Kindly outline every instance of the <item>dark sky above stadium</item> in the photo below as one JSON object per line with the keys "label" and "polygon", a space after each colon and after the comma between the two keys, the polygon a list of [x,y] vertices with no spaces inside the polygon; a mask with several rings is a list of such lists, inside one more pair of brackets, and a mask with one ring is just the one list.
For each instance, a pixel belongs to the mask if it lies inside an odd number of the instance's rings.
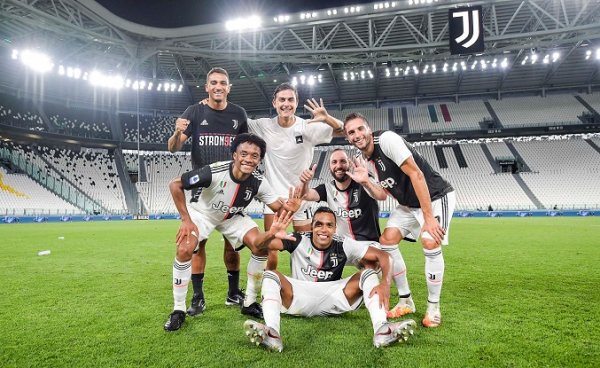
{"label": "dark sky above stadium", "polygon": [[95,0],[118,16],[137,23],[156,27],[171,28],[221,22],[234,18],[256,13],[265,16],[272,16],[280,14],[322,9],[347,5],[355,5],[373,2],[373,0],[366,1],[356,0],[305,0],[301,1],[295,0]]}

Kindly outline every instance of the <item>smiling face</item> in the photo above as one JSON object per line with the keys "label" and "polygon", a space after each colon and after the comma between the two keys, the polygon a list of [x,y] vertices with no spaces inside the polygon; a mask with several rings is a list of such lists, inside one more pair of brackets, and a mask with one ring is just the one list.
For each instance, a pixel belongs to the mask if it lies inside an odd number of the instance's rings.
{"label": "smiling face", "polygon": [[336,231],[336,220],[334,214],[329,212],[320,212],[315,214],[312,225],[312,238],[314,246],[319,249],[326,249],[331,245],[333,238],[332,238]]}
{"label": "smiling face", "polygon": [[346,137],[350,144],[351,144],[360,150],[364,153],[366,152],[369,153],[373,151],[372,131],[364,119],[360,118],[354,118],[347,121],[344,126]]}
{"label": "smiling face", "polygon": [[296,93],[290,89],[285,89],[278,92],[272,102],[277,114],[281,118],[288,119],[292,118],[295,114],[298,104]]}
{"label": "smiling face", "polygon": [[349,178],[347,174],[350,168],[349,164],[349,160],[347,155],[345,151],[341,150],[336,150],[331,154],[329,162],[329,168],[332,175],[335,180],[339,182],[344,182]]}
{"label": "smiling face", "polygon": [[207,78],[207,82],[205,85],[205,89],[209,96],[209,100],[219,103],[225,102],[230,91],[230,86],[228,78],[226,75],[218,72],[212,72]]}
{"label": "smiling face", "polygon": [[251,174],[255,170],[259,164],[261,160],[261,151],[260,147],[252,143],[248,142],[244,142],[239,145],[236,150],[233,154],[234,166],[234,175],[235,171],[239,171],[244,176]]}

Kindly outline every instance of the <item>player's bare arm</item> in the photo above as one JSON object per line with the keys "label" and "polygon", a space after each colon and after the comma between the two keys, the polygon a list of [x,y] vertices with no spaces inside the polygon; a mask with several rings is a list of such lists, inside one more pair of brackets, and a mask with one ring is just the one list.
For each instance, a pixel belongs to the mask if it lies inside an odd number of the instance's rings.
{"label": "player's bare arm", "polygon": [[374,288],[373,289],[370,294],[371,297],[377,293],[379,296],[380,305],[387,311],[389,307],[390,287],[392,275],[391,262],[392,264],[391,257],[385,252],[372,246],[369,246],[367,251],[363,257],[362,261],[366,263],[377,263],[381,269],[382,273],[382,277],[379,285]]}
{"label": "player's bare arm", "polygon": [[168,150],[172,153],[179,151],[183,146],[184,143],[188,138],[184,133],[190,123],[190,120],[181,118],[178,118],[176,121],[175,131],[168,141]]}
{"label": "player's bare arm", "polygon": [[351,170],[346,173],[350,178],[358,183],[364,187],[368,195],[372,198],[378,200],[386,200],[388,193],[378,184],[373,182],[369,176],[367,167],[366,166],[366,161],[361,157],[353,157],[351,164]]}
{"label": "player's bare arm", "polygon": [[189,244],[192,241],[197,241],[198,235],[198,228],[192,221],[187,209],[185,195],[183,185],[180,176],[170,182],[169,187],[173,200],[180,215],[182,221],[176,236],[176,245],[185,245],[184,241]]}
{"label": "player's bare arm", "polygon": [[323,102],[322,97],[317,103],[316,99],[312,98],[307,100],[307,104],[303,105],[312,115],[311,119],[306,122],[309,123],[314,123],[321,122],[326,124],[332,127],[334,136],[344,136],[344,126],[343,122],[336,118],[328,114]]}
{"label": "player's bare arm", "polygon": [[313,189],[308,187],[310,182],[313,178],[316,170],[317,165],[315,164],[309,169],[303,171],[300,177],[300,180],[302,184],[302,199],[309,201],[319,201],[320,197],[317,191]]}
{"label": "player's bare arm", "polygon": [[437,245],[440,245],[445,234],[445,230],[441,226],[438,221],[433,215],[430,196],[426,181],[424,176],[412,157],[408,157],[400,167],[400,168],[410,179],[422,210],[425,222],[423,226],[422,231],[430,234],[433,238]]}

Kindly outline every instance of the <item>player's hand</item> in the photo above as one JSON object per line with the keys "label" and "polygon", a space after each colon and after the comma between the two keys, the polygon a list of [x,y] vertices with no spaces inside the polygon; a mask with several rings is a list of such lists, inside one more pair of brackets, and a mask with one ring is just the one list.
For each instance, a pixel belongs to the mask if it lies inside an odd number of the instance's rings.
{"label": "player's hand", "polygon": [[302,187],[289,187],[289,195],[287,201],[280,200],[282,206],[285,211],[295,213],[300,208],[302,201]]}
{"label": "player's hand", "polygon": [[310,169],[302,171],[300,178],[301,183],[304,184],[310,182],[314,177],[317,165],[318,164],[313,164],[313,165]]}
{"label": "player's hand", "polygon": [[364,185],[369,181],[369,177],[368,170],[366,166],[366,161],[361,157],[353,157],[350,164],[350,171],[345,173],[353,180],[362,185]]}
{"label": "player's hand", "polygon": [[207,98],[204,99],[199,101],[199,104],[204,105],[208,105],[209,99]]}
{"label": "player's hand", "polygon": [[176,125],[175,129],[176,133],[183,133],[187,128],[190,123],[190,120],[185,119],[181,118],[178,118],[176,121]]}
{"label": "player's hand", "polygon": [[279,213],[275,213],[273,222],[269,231],[275,238],[283,240],[288,240],[295,241],[296,238],[287,233],[287,228],[292,221],[293,212],[290,212],[283,210]]}
{"label": "player's hand", "polygon": [[382,282],[372,289],[370,295],[368,296],[373,297],[376,293],[379,297],[379,305],[386,311],[390,310],[389,309],[390,286],[390,285],[384,282]]}
{"label": "player's hand", "polygon": [[320,103],[319,103],[313,98],[307,100],[307,104],[304,105],[304,108],[308,110],[312,114],[312,118],[306,122],[308,123],[323,122],[329,117],[329,115],[324,105],[322,98],[319,99]]}
{"label": "player's hand", "polygon": [[190,220],[182,220],[178,231],[176,237],[176,243],[178,246],[182,245],[188,247],[192,244],[195,246],[198,242],[199,232],[197,226]]}
{"label": "player's hand", "polygon": [[426,218],[422,229],[422,233],[427,232],[433,239],[437,245],[441,245],[443,239],[445,235],[445,230],[441,226],[436,218],[432,217]]}

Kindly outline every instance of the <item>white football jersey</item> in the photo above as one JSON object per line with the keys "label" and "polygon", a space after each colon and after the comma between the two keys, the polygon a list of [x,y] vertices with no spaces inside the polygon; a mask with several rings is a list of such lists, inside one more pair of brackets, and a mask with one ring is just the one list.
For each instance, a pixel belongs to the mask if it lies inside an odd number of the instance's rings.
{"label": "white football jersey", "polygon": [[265,177],[277,195],[284,197],[288,196],[290,186],[295,186],[300,184],[299,178],[303,170],[308,169],[313,159],[313,150],[316,145],[331,142],[333,130],[330,126],[324,123],[308,123],[303,119],[296,116],[294,124],[290,127],[284,128],[277,123],[277,117],[272,118],[248,119],[249,131],[263,138],[267,144],[266,154],[264,160]]}
{"label": "white football jersey", "polygon": [[255,171],[244,181],[238,182],[232,175],[232,161],[224,161],[215,163],[184,173],[181,178],[184,189],[203,188],[197,204],[198,211],[218,221],[228,219],[236,215],[246,215],[246,208],[255,197],[267,205],[275,202],[280,198],[273,191],[261,174]]}
{"label": "white football jersey", "polygon": [[341,238],[335,235],[330,247],[325,250],[319,250],[312,245],[312,233],[292,233],[297,241],[283,240],[284,250],[291,254],[291,270],[293,278],[300,280],[319,282],[335,281],[341,279],[345,263],[354,264],[358,264],[362,259],[368,250],[368,246],[349,238]]}

